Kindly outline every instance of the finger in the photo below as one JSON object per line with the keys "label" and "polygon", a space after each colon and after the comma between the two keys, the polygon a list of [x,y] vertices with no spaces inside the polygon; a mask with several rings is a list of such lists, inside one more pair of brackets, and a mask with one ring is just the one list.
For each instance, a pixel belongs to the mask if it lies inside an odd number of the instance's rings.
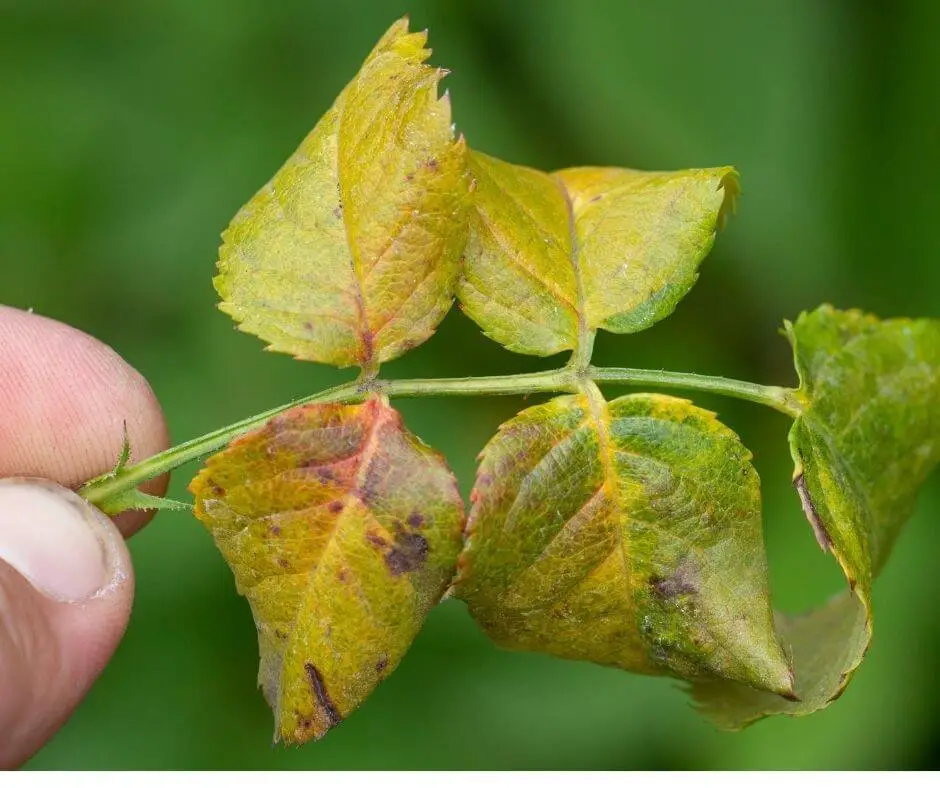
{"label": "finger", "polygon": [[[109,347],[76,329],[50,319],[0,305],[0,477],[16,475],[45,477],[71,488],[112,469],[120,453],[126,422],[133,460],[145,458],[167,447],[168,438],[163,414],[147,382]],[[129,512],[116,519],[124,535],[130,535],[150,518],[145,512]],[[141,488],[158,496],[166,492],[166,476]]]}
{"label": "finger", "polygon": [[133,577],[129,555],[120,532],[107,517],[72,492],[45,480],[0,479],[0,768],[12,768],[24,762],[58,729],[90,688],[118,644],[129,618],[133,589]]}

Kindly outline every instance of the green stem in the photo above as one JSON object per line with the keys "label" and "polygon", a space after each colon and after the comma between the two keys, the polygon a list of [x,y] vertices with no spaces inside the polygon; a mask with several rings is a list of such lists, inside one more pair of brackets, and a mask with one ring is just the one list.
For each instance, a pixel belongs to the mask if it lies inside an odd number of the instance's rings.
{"label": "green stem", "polygon": [[674,388],[714,393],[765,405],[795,418],[802,412],[802,407],[798,399],[796,390],[782,387],[769,386],[727,378],[685,373],[639,369],[588,367],[587,376],[597,383],[606,383]]}
{"label": "green stem", "polygon": [[77,491],[89,502],[101,506],[148,480],[162,475],[188,462],[196,460],[225,446],[238,436],[261,426],[277,414],[296,406],[317,403],[352,403],[361,401],[374,393],[391,397],[520,395],[577,391],[579,379],[585,378],[601,383],[677,388],[717,393],[766,405],[795,417],[801,413],[795,390],[697,374],[635,369],[586,367],[583,372],[569,366],[561,369],[514,375],[440,379],[376,380],[352,381],[285,404],[181,444],[135,464],[125,466],[88,482]]}

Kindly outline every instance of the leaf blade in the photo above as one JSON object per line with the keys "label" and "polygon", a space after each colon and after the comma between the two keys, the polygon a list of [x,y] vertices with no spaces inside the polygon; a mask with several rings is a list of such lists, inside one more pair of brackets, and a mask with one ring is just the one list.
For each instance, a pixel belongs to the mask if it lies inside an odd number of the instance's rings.
{"label": "leaf blade", "polygon": [[465,143],[453,139],[449,98],[436,96],[444,72],[426,65],[425,33],[408,33],[406,20],[399,20],[386,33],[333,105],[282,168],[238,213],[224,234],[215,286],[222,300],[219,307],[235,319],[240,329],[263,338],[272,350],[333,365],[373,367],[398,356],[428,338],[451,306],[466,232]]}
{"label": "leaf blade", "polygon": [[903,525],[912,512],[918,490],[940,460],[940,320],[881,320],[856,310],[841,311],[825,305],[786,326],[801,383],[798,395],[805,407],[791,429],[790,444],[795,467],[794,480],[806,514],[823,549],[831,550],[846,576],[851,590],[802,618],[781,618],[781,636],[793,649],[800,702],[782,706],[775,700],[720,683],[690,689],[703,711],[723,727],[737,729],[770,714],[805,715],[826,707],[844,691],[867,651],[872,638],[872,585]]}
{"label": "leaf blade", "polygon": [[469,235],[463,273],[458,284],[458,296],[464,310],[492,338],[516,352],[545,356],[574,348],[577,339],[580,308],[575,268],[571,264],[572,245],[565,197],[557,182],[548,175],[533,169],[509,164],[473,150],[469,156],[469,169],[474,185]]}
{"label": "leaf blade", "polygon": [[617,334],[640,331],[668,316],[696,281],[698,266],[711,249],[717,232],[732,209],[739,189],[735,170],[730,167],[662,172],[645,172],[615,168],[577,167],[556,172],[571,198],[584,271],[586,320],[589,328],[602,328]]}
{"label": "leaf blade", "polygon": [[468,243],[457,295],[463,308],[488,336],[515,352],[544,356],[575,348],[585,333],[601,328],[617,333],[637,332],[668,316],[697,279],[697,268],[711,247],[717,230],[733,207],[738,190],[736,172],[730,167],[661,173],[597,167],[570,168],[550,174],[511,164],[472,150],[468,164],[474,186]]}
{"label": "leaf blade", "polygon": [[[485,632],[502,646],[597,662],[639,672],[683,676],[722,675],[788,694],[792,691],[790,670],[775,638],[766,583],[766,565],[761,537],[758,482],[747,452],[734,435],[707,413],[682,400],[660,395],[630,395],[606,404],[596,390],[527,409],[505,424],[483,452],[468,525],[468,539],[455,588]],[[714,472],[704,483],[695,474],[704,467]],[[713,490],[716,473],[726,484],[716,496]],[[731,577],[740,593],[728,589]]]}
{"label": "leaf blade", "polygon": [[303,406],[273,418],[263,429],[235,441],[228,449],[210,459],[191,487],[196,499],[196,516],[207,526],[234,573],[238,589],[248,600],[258,628],[260,653],[259,684],[276,717],[276,738],[295,743],[322,736],[354,710],[379,682],[394,670],[432,607],[448,588],[462,541],[463,509],[454,478],[441,458],[404,429],[396,411],[375,398],[357,406],[327,405]]}

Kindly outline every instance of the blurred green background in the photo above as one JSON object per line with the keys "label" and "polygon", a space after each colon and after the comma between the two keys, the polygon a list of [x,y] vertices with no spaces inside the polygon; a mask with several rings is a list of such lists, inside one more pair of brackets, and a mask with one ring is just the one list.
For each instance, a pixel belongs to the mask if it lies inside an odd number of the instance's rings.
{"label": "blurred green background", "polygon": [[[448,66],[457,124],[473,145],[503,158],[548,169],[572,164],[612,164],[654,169],[735,164],[744,176],[738,215],[716,246],[700,282],[671,319],[638,336],[598,338],[598,363],[690,370],[789,385],[794,377],[779,323],[823,301],[890,314],[940,315],[940,46],[940,3],[800,0],[541,2],[163,0],[159,2],[0,1],[0,300],[69,322],[108,342],[151,380],[177,442],[349,377],[342,373],[267,353],[216,309],[211,280],[220,230],[312,127],[391,21],[410,11],[414,28],[430,28],[435,63]],[[189,515],[163,514],[132,542],[140,584],[133,620],[115,659],[73,720],[32,763],[33,768],[654,768],[935,767],[940,744],[937,602],[940,597],[940,478],[933,477],[876,590],[876,637],[869,657],[842,700],[810,719],[771,719],[736,735],[717,732],[695,714],[673,682],[532,655],[497,651],[475,630],[460,602],[439,606],[399,670],[351,718],[322,742],[294,750],[272,747],[270,714],[255,686],[256,642],[251,618],[209,536]],[[767,540],[776,604],[793,612],[821,601],[844,583],[832,560],[819,552],[791,491],[785,417],[744,403],[697,397],[735,428],[754,451],[764,485]],[[472,482],[475,454],[522,401],[408,401],[401,404],[410,428],[447,454],[466,492]],[[503,352],[455,310],[429,343],[384,370],[391,376],[493,374],[555,365]],[[192,468],[176,472],[172,492],[182,496]]]}

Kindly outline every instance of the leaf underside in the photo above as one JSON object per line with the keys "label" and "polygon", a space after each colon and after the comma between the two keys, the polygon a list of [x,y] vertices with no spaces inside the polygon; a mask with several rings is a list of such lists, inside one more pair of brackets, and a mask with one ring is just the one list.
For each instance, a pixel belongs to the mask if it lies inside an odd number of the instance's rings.
{"label": "leaf underside", "polygon": [[662,395],[629,395],[607,403],[593,386],[580,395],[561,397],[525,410],[504,425],[483,451],[468,523],[469,536],[455,588],[478,623],[495,642],[507,648],[532,650],[648,673],[694,678],[719,676],[787,695],[792,691],[791,671],[774,633],[761,528],[759,480],[739,439],[710,414],[686,401]]}
{"label": "leaf underside", "polygon": [[805,408],[792,427],[790,441],[795,467],[795,484],[806,514],[822,547],[831,551],[846,574],[850,589],[817,611],[794,619],[781,618],[781,641],[792,650],[800,703],[782,704],[777,698],[726,683],[701,684],[691,691],[700,708],[722,727],[737,729],[770,714],[804,715],[825,707],[843,692],[869,647],[872,632],[871,583],[887,559],[899,531],[912,512],[918,490],[940,459],[940,321],[898,319],[882,321],[858,311],[839,311],[825,305],[786,326],[801,381],[799,393]]}
{"label": "leaf underside", "polygon": [[331,108],[276,175],[241,210],[224,233],[215,286],[222,299],[220,307],[238,322],[240,328],[267,341],[271,350],[342,367],[356,365],[368,368],[397,357],[428,338],[451,306],[466,232],[466,149],[463,140],[454,141],[449,96],[438,97],[438,86],[444,72],[427,65],[426,33],[409,33],[404,19],[391,26]]}
{"label": "leaf underside", "polygon": [[462,541],[464,514],[455,479],[442,458],[404,429],[398,412],[377,398],[360,405],[314,405],[299,407],[273,418],[260,430],[238,439],[210,461],[192,483],[196,516],[207,526],[234,574],[239,592],[249,600],[258,632],[260,656],[259,684],[276,717],[276,738],[293,744],[320,737],[354,710],[398,664],[430,611],[449,587]]}
{"label": "leaf underside", "polygon": [[669,315],[695,282],[699,264],[707,254],[738,192],[736,172],[731,167],[664,172],[644,172],[615,168],[579,167],[550,174],[506,163],[473,150],[468,157],[473,191],[469,236],[458,294],[462,307],[488,336],[515,352],[544,356],[575,348],[581,327],[623,333],[640,331]]}

